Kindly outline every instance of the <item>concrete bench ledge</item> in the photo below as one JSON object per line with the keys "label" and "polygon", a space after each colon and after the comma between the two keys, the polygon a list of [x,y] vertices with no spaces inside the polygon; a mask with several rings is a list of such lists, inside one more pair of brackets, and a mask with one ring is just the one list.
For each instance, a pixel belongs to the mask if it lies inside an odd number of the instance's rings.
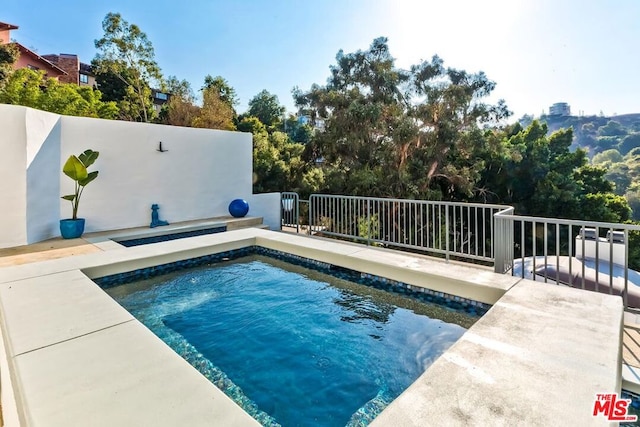
{"label": "concrete bench ledge", "polygon": [[592,417],[595,393],[619,393],[621,384],[621,360],[622,300],[616,297],[524,280],[511,289],[406,391],[377,417],[371,426],[491,426],[610,425],[601,417]]}

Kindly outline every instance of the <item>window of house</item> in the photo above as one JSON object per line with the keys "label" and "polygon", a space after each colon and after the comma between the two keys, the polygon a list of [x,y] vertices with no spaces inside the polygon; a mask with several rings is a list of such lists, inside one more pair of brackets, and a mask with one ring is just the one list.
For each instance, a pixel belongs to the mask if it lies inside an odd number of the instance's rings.
{"label": "window of house", "polygon": [[167,94],[159,92],[157,92],[155,98],[161,100],[166,100],[168,99]]}
{"label": "window of house", "polygon": [[29,64],[27,64],[27,68],[33,70],[39,70],[39,67]]}
{"label": "window of house", "polygon": [[80,73],[79,78],[80,83],[87,84],[89,83],[89,79],[88,75],[85,74],[81,74]]}

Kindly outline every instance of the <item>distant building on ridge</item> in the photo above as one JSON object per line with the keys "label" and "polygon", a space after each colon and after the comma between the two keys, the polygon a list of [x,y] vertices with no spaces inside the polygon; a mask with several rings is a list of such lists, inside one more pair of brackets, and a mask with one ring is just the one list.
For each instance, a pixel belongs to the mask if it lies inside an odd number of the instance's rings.
{"label": "distant building on ridge", "polygon": [[568,103],[562,102],[557,102],[559,103],[554,103],[549,109],[549,115],[552,116],[569,116],[571,115],[570,106]]}

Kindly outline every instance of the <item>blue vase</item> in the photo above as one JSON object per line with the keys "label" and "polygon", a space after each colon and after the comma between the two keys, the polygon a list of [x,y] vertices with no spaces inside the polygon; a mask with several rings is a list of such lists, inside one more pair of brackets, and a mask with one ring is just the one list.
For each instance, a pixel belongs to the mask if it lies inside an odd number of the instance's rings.
{"label": "blue vase", "polygon": [[64,239],[68,239],[79,238],[83,234],[85,225],[85,218],[79,218],[77,219],[68,219],[60,220],[60,230],[61,234]]}
{"label": "blue vase", "polygon": [[249,206],[248,202],[242,199],[234,199],[230,204],[228,209],[230,214],[235,218],[239,218],[243,217],[247,214],[249,210]]}

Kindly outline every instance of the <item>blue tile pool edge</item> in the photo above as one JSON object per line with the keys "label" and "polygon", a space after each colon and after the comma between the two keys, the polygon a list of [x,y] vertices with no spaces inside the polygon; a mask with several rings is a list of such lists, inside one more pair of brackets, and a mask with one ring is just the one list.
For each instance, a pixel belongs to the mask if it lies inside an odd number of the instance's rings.
{"label": "blue tile pool edge", "polygon": [[288,262],[292,264],[312,269],[346,280],[394,293],[405,295],[425,303],[435,303],[453,310],[461,311],[473,316],[481,317],[490,309],[492,305],[477,301],[442,292],[435,291],[421,286],[412,285],[386,278],[287,253],[254,245],[240,249],[236,249],[139,269],[91,279],[102,288],[107,288],[131,282],[207,264],[215,264],[251,255],[261,255]]}
{"label": "blue tile pool edge", "polygon": [[147,237],[133,238],[121,240],[113,240],[126,247],[130,247],[161,242],[185,238],[198,236],[218,233],[227,231],[227,226],[212,227],[198,230],[186,231],[182,232],[178,231],[160,235]]}

